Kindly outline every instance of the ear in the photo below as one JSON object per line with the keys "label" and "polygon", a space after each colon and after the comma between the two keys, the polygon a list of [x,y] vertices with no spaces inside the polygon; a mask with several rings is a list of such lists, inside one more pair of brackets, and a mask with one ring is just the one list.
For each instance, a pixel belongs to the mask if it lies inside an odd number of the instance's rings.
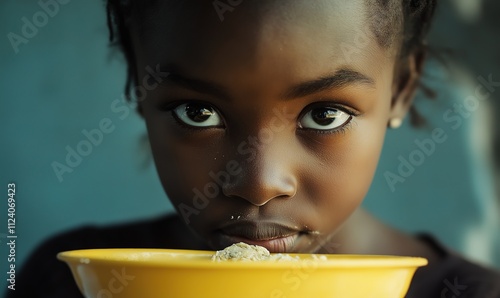
{"label": "ear", "polygon": [[426,56],[425,51],[419,51],[409,55],[401,60],[395,71],[393,86],[393,93],[390,116],[388,120],[388,126],[392,119],[398,119],[402,121],[410,109],[417,89],[420,78],[422,74],[422,70]]}

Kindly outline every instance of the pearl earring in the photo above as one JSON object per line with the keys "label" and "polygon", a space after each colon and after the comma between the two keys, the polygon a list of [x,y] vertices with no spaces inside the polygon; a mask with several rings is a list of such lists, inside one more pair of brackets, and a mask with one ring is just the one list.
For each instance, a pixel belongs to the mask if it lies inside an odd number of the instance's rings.
{"label": "pearl earring", "polygon": [[389,127],[392,129],[396,129],[400,127],[401,126],[403,122],[401,118],[394,118],[390,119],[389,123]]}

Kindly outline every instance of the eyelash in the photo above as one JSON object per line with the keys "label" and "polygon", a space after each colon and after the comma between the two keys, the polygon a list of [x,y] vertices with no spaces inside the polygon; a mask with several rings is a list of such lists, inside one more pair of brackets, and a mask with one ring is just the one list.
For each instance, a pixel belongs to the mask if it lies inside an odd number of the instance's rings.
{"label": "eyelash", "polygon": [[[337,109],[347,113],[350,117],[348,121],[343,125],[331,130],[322,130],[306,128],[298,128],[297,131],[310,132],[320,135],[345,134],[352,128],[353,118],[362,115],[357,111],[337,103],[325,101],[320,101],[311,104],[305,107],[298,117],[297,122],[308,112],[313,109],[320,107]],[[179,105],[190,103],[201,103],[211,105],[210,103],[198,100],[179,100],[159,105],[159,110],[165,112],[169,112],[175,120],[182,128],[194,131],[205,131],[208,129],[218,129],[221,127],[199,127],[188,125],[178,118],[174,111]],[[221,116],[222,114],[219,110],[215,108],[215,109]],[[223,128],[227,127],[224,123]]]}
{"label": "eyelash", "polygon": [[310,133],[314,133],[320,135],[325,135],[342,134],[346,134],[352,127],[353,121],[352,121],[354,116],[351,115],[348,121],[343,125],[334,129],[330,130],[326,130],[308,129],[300,129],[300,131],[302,131]]}
{"label": "eyelash", "polygon": [[[203,131],[205,131],[213,129],[220,129],[221,127],[198,127],[189,125],[184,122],[178,118],[178,117],[174,111],[177,107],[183,104],[192,103],[200,103],[204,104],[211,105],[210,103],[204,101],[196,100],[177,100],[179,101],[174,101],[159,105],[159,110],[163,112],[167,112],[171,114],[171,115],[177,123],[178,124],[184,129],[185,129],[198,132]],[[220,114],[221,114],[219,110],[215,108],[216,112]],[[226,127],[225,124],[222,127]]]}
{"label": "eyelash", "polygon": [[337,109],[342,111],[346,113],[350,116],[348,121],[343,125],[334,129],[330,130],[320,130],[316,129],[302,128],[298,129],[298,131],[305,132],[310,132],[321,135],[346,134],[352,127],[353,123],[353,119],[361,115],[361,113],[351,108],[349,108],[344,105],[339,104],[335,102],[325,101],[319,101],[306,106],[303,110],[304,111],[299,114],[297,122],[306,114],[310,111],[315,108],[320,108],[318,107]]}

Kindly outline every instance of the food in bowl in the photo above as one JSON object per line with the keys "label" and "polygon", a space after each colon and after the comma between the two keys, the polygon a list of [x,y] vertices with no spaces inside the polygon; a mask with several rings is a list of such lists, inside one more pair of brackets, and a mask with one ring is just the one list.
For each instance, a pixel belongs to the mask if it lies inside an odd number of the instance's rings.
{"label": "food in bowl", "polygon": [[[268,260],[275,261],[298,261],[299,257],[297,256],[293,257],[287,254],[272,254],[264,247],[256,245],[250,245],[243,242],[239,242],[225,248],[225,249],[217,251],[212,257],[213,262],[214,261],[270,261]],[[323,256],[325,260],[327,259]]]}
{"label": "food in bowl", "polygon": [[222,250],[217,251],[212,257],[212,261],[226,261],[231,260],[235,261],[239,260],[246,261],[251,261],[268,260],[270,257],[270,252],[265,248],[260,246],[254,245],[250,245],[242,242],[231,245]]}

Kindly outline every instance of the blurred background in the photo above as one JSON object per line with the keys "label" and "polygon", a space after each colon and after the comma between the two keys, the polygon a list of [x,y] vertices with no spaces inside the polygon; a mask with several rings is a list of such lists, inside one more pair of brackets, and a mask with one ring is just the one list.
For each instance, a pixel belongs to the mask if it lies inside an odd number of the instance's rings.
{"label": "blurred background", "polygon": [[[104,1],[25,1],[3,0],[0,4],[0,134],[2,138],[0,150],[0,190],[4,201],[0,203],[0,272],[7,272],[7,183],[16,183],[16,269],[20,268],[32,250],[49,236],[82,225],[104,225],[157,216],[173,210],[162,189],[146,150],[139,144],[145,133],[144,123],[123,100],[125,65],[121,55],[108,47]],[[433,59],[427,64],[424,83],[438,95],[431,101],[421,91],[417,97],[417,107],[428,123],[423,128],[415,129],[406,121],[401,129],[389,131],[377,174],[364,206],[389,223],[409,232],[434,234],[444,244],[478,262],[500,268],[500,117],[495,113],[500,111],[500,83],[485,83],[489,81],[500,82],[500,2],[492,0],[442,0],[430,40],[433,51],[447,55],[441,59]],[[78,144],[87,139],[86,133],[98,128],[103,120],[114,129],[89,148]],[[429,139],[434,129],[441,129],[447,137],[445,142],[437,144],[431,154],[426,154],[416,143]],[[412,173],[404,178],[399,171],[401,160],[415,161],[419,150],[425,157],[414,164]],[[67,154],[79,147],[88,154],[78,159],[73,157],[71,166],[65,168]],[[44,16],[42,3],[57,2]],[[5,290],[6,278],[0,278],[1,292]],[[400,176],[396,182],[387,178],[392,174]],[[481,84],[482,98],[478,98],[476,90]],[[116,113],[117,106],[128,112]]]}

